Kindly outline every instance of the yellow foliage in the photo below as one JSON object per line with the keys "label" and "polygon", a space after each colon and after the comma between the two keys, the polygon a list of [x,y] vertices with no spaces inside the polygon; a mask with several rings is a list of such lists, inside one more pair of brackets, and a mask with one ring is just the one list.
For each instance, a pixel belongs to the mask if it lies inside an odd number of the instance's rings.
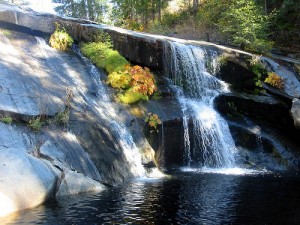
{"label": "yellow foliage", "polygon": [[124,93],[119,95],[119,100],[124,103],[129,104],[142,100],[148,100],[148,96],[151,96],[155,92],[157,88],[155,84],[155,80],[153,75],[147,67],[144,68],[140,66],[132,66],[126,65],[124,71],[113,72],[108,75],[107,84],[108,84],[115,88],[127,90]]}
{"label": "yellow foliage", "polygon": [[162,123],[157,114],[149,113],[148,112],[148,116],[145,118],[145,122],[147,123],[151,130],[151,132],[155,131],[158,132],[158,128],[157,126]]}
{"label": "yellow foliage", "polygon": [[141,101],[146,101],[148,100],[148,96],[142,94],[137,92],[135,92],[131,89],[127,90],[124,94],[120,94],[119,93],[118,98],[122,103],[127,104],[131,104]]}
{"label": "yellow foliage", "polygon": [[114,72],[108,75],[107,84],[111,85],[114,88],[122,89],[126,89],[130,87],[131,77],[127,70],[124,71]]}
{"label": "yellow foliage", "polygon": [[277,74],[273,72],[269,72],[267,77],[264,82],[269,84],[279,89],[283,89],[284,85],[284,83],[283,78],[278,75]]}
{"label": "yellow foliage", "polygon": [[53,48],[64,51],[68,49],[68,48],[72,46],[73,42],[74,42],[72,38],[65,30],[66,29],[60,29],[58,25],[57,26],[55,31],[51,36],[49,42],[50,46]]}
{"label": "yellow foliage", "polygon": [[135,116],[135,117],[139,117],[139,118],[143,117],[143,116],[145,113],[143,109],[136,107],[131,107],[130,110],[131,114]]}

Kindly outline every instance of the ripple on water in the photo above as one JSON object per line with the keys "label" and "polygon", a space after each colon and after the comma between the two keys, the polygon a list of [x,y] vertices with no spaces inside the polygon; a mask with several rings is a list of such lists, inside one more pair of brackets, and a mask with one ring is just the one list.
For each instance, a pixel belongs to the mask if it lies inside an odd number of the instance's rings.
{"label": "ripple on water", "polygon": [[182,172],[186,172],[205,173],[217,174],[230,175],[252,175],[267,174],[271,173],[271,172],[264,169],[260,170],[256,170],[243,168],[236,167],[230,168],[210,168],[208,167],[198,168],[184,167],[180,169]]}

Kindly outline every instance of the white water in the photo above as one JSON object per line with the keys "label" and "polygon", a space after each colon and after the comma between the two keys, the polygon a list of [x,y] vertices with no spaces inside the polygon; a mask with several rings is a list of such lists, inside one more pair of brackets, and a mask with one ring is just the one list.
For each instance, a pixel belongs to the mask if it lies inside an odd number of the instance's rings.
{"label": "white water", "polygon": [[[110,99],[107,93],[106,88],[100,80],[100,74],[96,67],[90,62],[86,59],[77,51],[77,53],[84,61],[87,69],[94,80],[97,86],[98,94],[99,98],[92,98],[87,95],[88,91],[89,93],[88,87],[85,86],[79,73],[72,68],[66,63],[64,61],[58,52],[50,47],[46,44],[44,39],[37,37],[36,38],[41,50],[40,54],[42,54],[46,60],[50,67],[54,67],[58,60],[62,62],[58,63],[63,66],[68,76],[64,80],[65,83],[71,82],[73,83],[72,87],[76,87],[76,90],[73,90],[74,94],[74,97],[81,98],[82,102],[86,102],[99,115],[103,121],[103,127],[105,133],[106,131],[108,135],[112,135],[120,147],[125,156],[127,161],[130,166],[131,173],[136,177],[141,177],[145,176],[145,170],[142,164],[141,159],[141,155],[137,147],[134,142],[131,134],[127,127],[120,121],[116,120],[116,118],[119,118],[119,112],[116,108],[114,104]],[[52,59],[56,59],[56,62],[52,61]],[[105,126],[107,130],[104,129]]]}
{"label": "white water", "polygon": [[[203,48],[190,45],[186,45],[175,42],[169,42],[165,47],[165,66],[170,77],[175,85],[181,87],[177,92],[177,97],[182,106],[183,118],[185,155],[186,165],[196,164],[203,167],[226,168],[235,168],[235,158],[236,148],[227,123],[214,108],[213,104],[215,97],[222,93],[228,92],[228,86],[211,74],[217,72],[217,53],[213,51],[207,51]],[[192,127],[188,125],[192,123]]]}
{"label": "white water", "polygon": [[269,171],[265,170],[259,170],[247,169],[238,167],[226,168],[209,168],[205,167],[200,169],[198,168],[194,168],[186,167],[181,169],[182,172],[186,172],[205,173],[215,174],[232,175],[250,175],[265,174],[270,173]]}

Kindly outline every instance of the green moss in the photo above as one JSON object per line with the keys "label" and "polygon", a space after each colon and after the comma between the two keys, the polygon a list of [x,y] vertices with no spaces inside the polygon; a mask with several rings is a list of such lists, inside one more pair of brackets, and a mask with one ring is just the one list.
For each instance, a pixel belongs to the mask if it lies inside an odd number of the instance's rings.
{"label": "green moss", "polygon": [[1,116],[0,121],[4,123],[11,124],[13,120],[12,117],[6,116],[3,117],[2,118]]}
{"label": "green moss", "polygon": [[111,73],[115,71],[120,71],[124,70],[126,65],[130,63],[122,56],[116,51],[109,51],[107,54],[107,56],[104,61],[106,71],[109,73]]}
{"label": "green moss", "polygon": [[86,43],[82,44],[81,49],[82,53],[87,57],[91,59],[91,60],[97,67],[105,69],[108,73],[110,73],[124,70],[126,65],[130,64],[127,60],[116,51],[112,49],[110,44],[108,44],[100,42],[96,43],[97,42],[92,42],[90,43]]}
{"label": "green moss", "polygon": [[148,100],[148,96],[146,95],[141,94],[137,92],[135,92],[130,89],[126,91],[122,94],[120,94],[119,93],[118,98],[120,101],[121,102],[125,104],[131,104],[136,103],[140,101],[146,101]]}
{"label": "green moss", "polygon": [[218,61],[219,66],[225,66],[227,64],[229,57],[228,55],[224,54],[220,55],[217,59],[217,63]]}
{"label": "green moss", "polygon": [[162,99],[163,95],[162,97],[162,93],[158,92],[155,92],[151,97],[152,100],[158,100]]}

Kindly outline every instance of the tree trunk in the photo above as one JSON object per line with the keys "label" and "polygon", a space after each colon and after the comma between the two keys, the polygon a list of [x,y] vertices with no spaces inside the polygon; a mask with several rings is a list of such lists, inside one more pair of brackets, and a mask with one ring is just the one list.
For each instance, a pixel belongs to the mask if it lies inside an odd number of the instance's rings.
{"label": "tree trunk", "polygon": [[199,4],[199,0],[193,0],[193,11],[196,15],[196,13],[198,9]]}
{"label": "tree trunk", "polygon": [[155,19],[155,2],[154,1],[156,0],[152,0],[151,2],[151,6],[152,20],[154,23]]}
{"label": "tree trunk", "polygon": [[158,0],[158,6],[157,4],[158,14],[158,19],[161,23],[161,0]]}

